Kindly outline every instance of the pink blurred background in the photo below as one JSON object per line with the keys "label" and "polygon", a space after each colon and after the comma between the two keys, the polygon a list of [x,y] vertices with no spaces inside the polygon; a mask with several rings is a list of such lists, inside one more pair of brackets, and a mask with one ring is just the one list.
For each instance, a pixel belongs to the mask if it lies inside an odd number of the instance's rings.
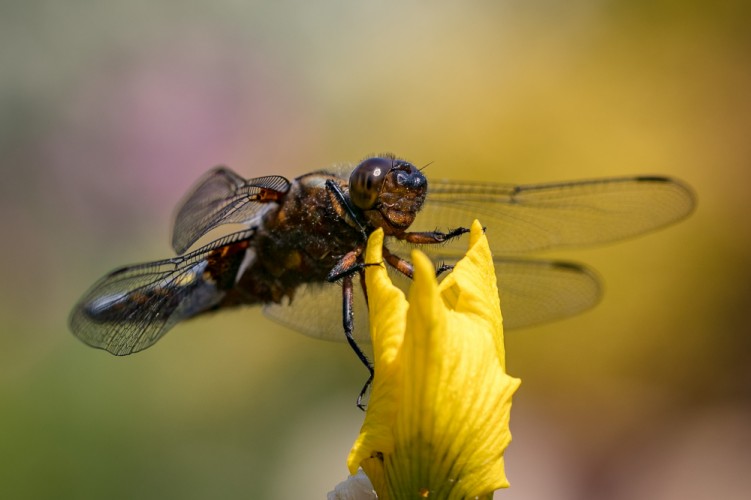
{"label": "pink blurred background", "polygon": [[290,176],[387,150],[429,167],[428,176],[513,182],[536,182],[614,175],[661,173],[685,179],[698,191],[699,211],[679,226],[615,246],[554,254],[592,264],[606,280],[606,294],[600,307],[575,319],[507,334],[509,372],[524,380],[511,412],[514,440],[506,456],[511,489],[495,494],[498,499],[742,499],[751,491],[751,269],[749,258],[751,187],[751,9],[747,2],[588,1],[360,2],[107,1],[97,2],[6,2],[0,9],[0,111],[2,274],[0,288],[0,496],[4,498],[320,498],[346,475],[345,460],[363,417],[353,403],[366,375],[346,345],[315,341],[280,328],[250,309],[182,324],[151,350],[121,359],[85,347],[67,331],[66,314],[82,292],[103,273],[121,264],[167,257],[172,209],[188,187],[208,168],[223,163],[248,176],[275,173]]}

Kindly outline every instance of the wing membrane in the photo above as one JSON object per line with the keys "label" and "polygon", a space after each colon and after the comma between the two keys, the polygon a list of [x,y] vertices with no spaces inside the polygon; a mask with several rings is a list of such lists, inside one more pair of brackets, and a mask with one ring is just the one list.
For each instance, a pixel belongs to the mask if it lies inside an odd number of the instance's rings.
{"label": "wing membrane", "polygon": [[495,259],[495,264],[505,328],[510,329],[532,326],[576,315],[593,307],[599,302],[602,292],[598,276],[588,267],[575,263],[550,260],[522,259]]}
{"label": "wing membrane", "polygon": [[[345,341],[343,325],[343,307],[342,286],[338,283],[324,283],[305,283],[296,290],[292,301],[286,301],[281,304],[268,304],[263,307],[264,314],[283,325],[309,336],[326,340]],[[354,292],[354,327],[353,336],[360,343],[369,343],[368,312],[361,286],[359,276],[353,276]]]}
{"label": "wing membrane", "polygon": [[140,351],[152,345],[177,323],[209,308],[218,303],[225,294],[220,285],[204,273],[208,265],[207,258],[214,250],[252,237],[255,230],[246,230],[229,235],[186,255],[150,263],[123,267],[112,272],[100,280],[85,294],[74,308],[69,319],[70,328],[76,336],[88,345],[106,350],[115,355],[125,355]]}
{"label": "wing membrane", "polygon": [[177,214],[172,237],[172,246],[177,253],[182,254],[202,236],[221,224],[238,223],[255,225],[266,209],[272,206],[269,202],[274,201],[289,190],[290,183],[286,178],[279,176],[266,176],[247,180],[225,167],[217,167],[206,174],[181,204]]}
{"label": "wing membrane", "polygon": [[[596,305],[602,294],[598,277],[592,270],[583,265],[561,261],[530,259],[512,259],[496,258],[494,262],[497,277],[505,328],[511,329],[531,326],[576,315]],[[342,324],[342,288],[336,284],[323,283],[304,285],[297,290],[291,303],[266,305],[263,312],[272,319],[286,326],[312,337],[328,340],[345,341]],[[355,277],[354,336],[358,343],[369,344],[369,334],[368,311],[359,282],[359,277]],[[389,267],[392,282],[406,293],[411,281]]]}
{"label": "wing membrane", "polygon": [[[414,231],[468,227],[476,217],[485,226],[494,253],[510,255],[549,249],[611,242],[657,229],[686,217],[693,209],[695,202],[693,192],[679,181],[664,177],[641,176],[521,186],[498,184],[431,180],[425,206],[410,229]],[[465,243],[452,243],[442,247],[449,255],[462,249]]]}

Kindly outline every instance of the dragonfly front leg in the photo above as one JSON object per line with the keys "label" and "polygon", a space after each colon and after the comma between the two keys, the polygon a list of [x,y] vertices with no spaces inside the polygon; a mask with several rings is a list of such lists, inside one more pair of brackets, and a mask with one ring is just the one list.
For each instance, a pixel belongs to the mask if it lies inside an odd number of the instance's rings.
{"label": "dragonfly front leg", "polygon": [[410,243],[419,244],[438,244],[446,242],[461,235],[469,232],[468,228],[460,227],[445,233],[439,231],[421,232],[406,232],[397,237]]}
{"label": "dragonfly front leg", "polygon": [[343,218],[349,218],[354,225],[361,233],[364,239],[367,239],[367,233],[366,228],[361,216],[359,209],[351,204],[349,199],[337,184],[330,180],[327,180],[325,184],[326,188],[331,194],[335,206],[338,206],[338,210]]}
{"label": "dragonfly front leg", "polygon": [[[398,236],[399,239],[415,244],[441,244],[469,232],[469,228],[459,227],[446,233],[438,231],[422,232],[406,232]],[[413,268],[411,263],[395,254],[391,253],[384,245],[383,251],[384,259],[390,265],[409,278],[413,278]],[[445,272],[453,269],[453,265],[442,264],[436,269],[436,278]]]}

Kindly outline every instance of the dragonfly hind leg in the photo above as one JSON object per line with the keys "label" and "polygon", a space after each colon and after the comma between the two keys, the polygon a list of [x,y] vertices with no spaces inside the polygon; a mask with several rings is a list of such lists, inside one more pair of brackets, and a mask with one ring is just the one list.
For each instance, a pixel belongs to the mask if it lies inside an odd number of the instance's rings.
{"label": "dragonfly hind leg", "polygon": [[365,365],[369,372],[369,376],[357,399],[357,405],[361,410],[365,410],[365,406],[362,402],[363,398],[369,387],[372,381],[374,373],[373,366],[354,338],[353,334],[354,330],[354,287],[352,273],[343,277],[342,281],[343,301],[343,326],[346,340],[361,362]]}

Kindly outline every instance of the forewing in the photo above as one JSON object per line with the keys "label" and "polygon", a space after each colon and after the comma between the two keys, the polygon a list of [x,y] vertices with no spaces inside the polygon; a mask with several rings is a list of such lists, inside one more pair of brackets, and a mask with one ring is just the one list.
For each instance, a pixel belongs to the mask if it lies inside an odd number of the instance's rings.
{"label": "forewing", "polygon": [[254,230],[246,230],[229,235],[186,255],[160,261],[120,268],[107,275],[99,281],[85,294],[74,308],[69,319],[70,328],[75,335],[88,345],[106,350],[115,355],[125,355],[140,351],[152,345],[177,323],[211,307],[220,301],[225,292],[206,270],[209,263],[207,259],[216,249],[237,243],[253,236]]}
{"label": "forewing", "polygon": [[[548,249],[611,242],[657,229],[686,217],[693,209],[695,201],[692,191],[679,181],[664,177],[642,176],[520,186],[497,184],[431,180],[425,205],[409,230],[414,231],[446,230],[458,227],[468,227],[477,218],[486,228],[491,247],[496,254],[516,254]],[[467,245],[464,241],[454,241],[434,251],[440,254],[443,248],[449,255],[461,250]]]}
{"label": "forewing", "polygon": [[180,205],[177,213],[172,236],[172,245],[177,254],[182,254],[200,238],[221,224],[240,223],[251,226],[256,225],[263,213],[284,195],[289,189],[290,183],[286,178],[279,176],[266,176],[247,180],[225,167],[218,167],[207,173]]}

